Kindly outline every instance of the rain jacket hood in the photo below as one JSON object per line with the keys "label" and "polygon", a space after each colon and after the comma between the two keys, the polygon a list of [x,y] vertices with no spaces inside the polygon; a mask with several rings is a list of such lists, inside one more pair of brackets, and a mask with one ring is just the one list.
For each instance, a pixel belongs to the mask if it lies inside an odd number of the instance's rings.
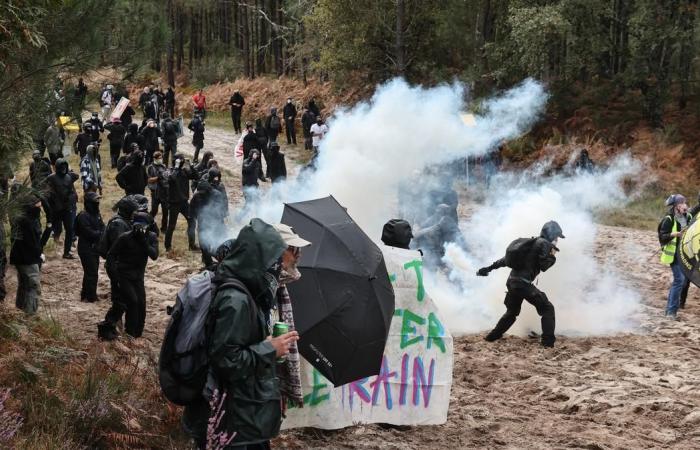
{"label": "rain jacket hood", "polygon": [[269,308],[268,303],[272,301],[269,294],[269,282],[266,276],[266,271],[277,262],[287,247],[278,232],[270,225],[259,219],[252,219],[250,223],[241,230],[227,257],[222,261],[217,270],[217,278],[236,278],[244,283],[260,306],[264,308]]}

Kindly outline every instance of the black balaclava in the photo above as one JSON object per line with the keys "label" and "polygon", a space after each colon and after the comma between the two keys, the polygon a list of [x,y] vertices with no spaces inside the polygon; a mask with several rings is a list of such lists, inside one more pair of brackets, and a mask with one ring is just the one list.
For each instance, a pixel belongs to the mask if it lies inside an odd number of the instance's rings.
{"label": "black balaclava", "polygon": [[117,210],[119,216],[130,221],[133,217],[134,212],[138,209],[138,206],[132,199],[124,197],[116,205]]}
{"label": "black balaclava", "polygon": [[137,166],[141,166],[143,164],[144,156],[143,158],[143,154],[140,150],[136,150],[132,152],[132,160],[133,164]]}
{"label": "black balaclava", "polygon": [[96,193],[92,192],[85,193],[84,202],[85,211],[91,214],[99,214],[99,197]]}
{"label": "black balaclava", "polygon": [[56,163],[56,173],[61,176],[63,176],[67,175],[68,171],[68,163],[65,159],[61,158],[59,158]]}
{"label": "black balaclava", "polygon": [[208,171],[210,185],[217,186],[220,184],[221,180],[221,173],[218,169],[212,168]]}

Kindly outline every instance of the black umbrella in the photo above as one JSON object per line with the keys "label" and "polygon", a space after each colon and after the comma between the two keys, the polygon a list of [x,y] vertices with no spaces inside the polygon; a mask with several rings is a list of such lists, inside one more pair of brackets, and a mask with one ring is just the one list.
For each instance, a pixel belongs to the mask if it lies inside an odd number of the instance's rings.
{"label": "black umbrella", "polygon": [[330,381],[337,386],[379,373],[385,346],[395,306],[395,298],[381,251],[359,227],[332,196],[319,199],[285,205],[282,222],[294,228],[295,232],[313,244],[304,249],[299,265],[301,279],[288,285],[294,312],[295,326],[300,335],[299,346],[300,353]]}

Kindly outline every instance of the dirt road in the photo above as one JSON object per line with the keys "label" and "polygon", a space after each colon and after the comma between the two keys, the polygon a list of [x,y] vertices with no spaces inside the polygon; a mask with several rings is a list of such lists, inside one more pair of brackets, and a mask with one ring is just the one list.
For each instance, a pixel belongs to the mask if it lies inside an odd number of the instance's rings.
{"label": "dirt road", "polygon": [[[455,339],[454,381],[448,422],[441,426],[385,428],[375,425],[362,425],[337,431],[295,430],[285,432],[275,443],[278,447],[305,448],[398,449],[469,448],[547,449],[556,448],[616,449],[663,448],[700,449],[700,297],[696,288],[691,288],[687,309],[681,312],[681,322],[672,322],[661,317],[671,272],[656,262],[657,241],[653,232],[600,226],[598,236],[598,257],[625,267],[626,278],[643,294],[644,306],[640,317],[642,334],[584,338],[560,338],[554,350],[543,350],[536,340],[508,337],[497,343],[485,343],[479,334]],[[103,345],[108,352],[113,345],[120,350],[156,354],[167,319],[165,311],[187,275],[198,270],[198,254],[189,254],[181,260],[162,258],[148,265],[146,280],[148,303],[145,339],[134,345],[125,340],[118,344],[97,344],[95,326],[108,308],[108,282],[101,272],[99,290],[102,300],[95,304],[80,303],[78,297],[81,270],[78,261],[67,261],[51,254],[43,272],[43,309],[48,310],[85,345]],[[236,139],[224,132],[209,129],[206,143],[229,173],[225,179],[232,202],[240,202],[240,163],[233,159],[232,147]],[[626,243],[631,240],[643,248],[643,256],[626,254]],[[292,160],[301,154],[297,148],[288,151],[288,167],[294,167]],[[189,150],[189,138],[186,134],[179,144],[181,150]],[[12,293],[15,276],[11,270],[7,276]],[[567,299],[552,299],[555,304]]]}

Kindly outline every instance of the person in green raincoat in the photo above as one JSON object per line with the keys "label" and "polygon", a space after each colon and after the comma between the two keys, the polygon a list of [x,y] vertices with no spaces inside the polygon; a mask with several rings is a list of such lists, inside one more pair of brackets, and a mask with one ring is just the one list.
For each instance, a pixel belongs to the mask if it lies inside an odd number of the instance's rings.
{"label": "person in green raincoat", "polygon": [[[269,440],[279,433],[282,420],[281,395],[276,370],[276,359],[289,353],[289,346],[299,338],[296,330],[275,338],[270,338],[269,320],[279,282],[283,253],[288,247],[276,229],[259,219],[254,219],[241,230],[230,251],[216,270],[215,283],[222,283],[233,277],[244,284],[251,294],[252,299],[236,287],[228,287],[217,291],[210,306],[208,320],[208,337],[209,377],[202,400],[186,407],[183,416],[183,427],[200,448],[205,448],[207,440],[216,434],[218,442],[228,442],[224,448],[269,449]],[[221,419],[216,429],[207,429],[209,417],[218,413]],[[210,402],[214,403],[214,412],[210,408]]]}

